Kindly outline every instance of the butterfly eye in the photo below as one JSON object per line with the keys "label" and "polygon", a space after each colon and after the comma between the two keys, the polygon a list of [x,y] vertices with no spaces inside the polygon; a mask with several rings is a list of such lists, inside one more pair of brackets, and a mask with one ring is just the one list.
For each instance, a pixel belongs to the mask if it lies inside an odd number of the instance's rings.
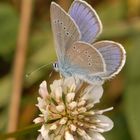
{"label": "butterfly eye", "polygon": [[56,70],[58,67],[58,65],[56,61],[54,64],[53,62],[53,66]]}
{"label": "butterfly eye", "polygon": [[55,70],[55,71],[59,71],[59,67],[57,62],[55,62],[54,64],[53,62],[53,66]]}
{"label": "butterfly eye", "polygon": [[88,65],[91,66],[92,65],[89,61]]}

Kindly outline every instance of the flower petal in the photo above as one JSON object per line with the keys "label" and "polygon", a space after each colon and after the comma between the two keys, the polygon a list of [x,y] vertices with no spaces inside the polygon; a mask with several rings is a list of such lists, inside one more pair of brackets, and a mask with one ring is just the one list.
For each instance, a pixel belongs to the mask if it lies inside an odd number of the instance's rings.
{"label": "flower petal", "polygon": [[38,117],[32,121],[35,123],[36,125],[36,123],[40,123],[44,121],[45,120],[41,117]]}
{"label": "flower petal", "polygon": [[100,121],[97,126],[97,129],[102,130],[103,130],[103,132],[109,131],[113,128],[114,124],[112,120],[106,116],[104,115],[96,115],[96,117],[95,118]]}
{"label": "flower petal", "polygon": [[46,81],[44,81],[40,84],[39,93],[42,98],[46,98],[46,96],[48,96],[47,84]]}
{"label": "flower petal", "polygon": [[72,134],[71,135],[69,131],[66,131],[65,134],[65,140],[74,140],[74,138]]}
{"label": "flower petal", "polygon": [[101,102],[100,101],[101,96],[102,98],[103,93],[103,89],[101,85],[91,85],[93,86],[88,86],[84,91],[84,93],[82,99],[86,99],[86,100],[90,99],[94,104],[97,103]]}
{"label": "flower petal", "polygon": [[43,99],[39,97],[37,98],[38,102],[36,105],[42,113],[45,111],[46,111],[46,101]]}
{"label": "flower petal", "polygon": [[61,113],[62,112],[64,111],[65,107],[62,103],[62,106],[61,104],[57,106],[56,105],[56,110]]}
{"label": "flower petal", "polygon": [[58,80],[54,80],[53,82],[50,86],[51,91],[54,92],[56,90],[54,89],[58,89],[57,88],[62,86],[62,81],[63,83],[62,79]]}
{"label": "flower petal", "polygon": [[69,78],[65,78],[64,81],[64,87],[68,87],[70,90],[70,92],[77,91],[81,85],[81,80],[80,82],[79,78],[75,77],[67,77]]}
{"label": "flower petal", "polygon": [[91,140],[91,137],[87,134],[85,130],[78,128],[77,131],[79,135],[83,138],[85,139],[83,140]]}
{"label": "flower petal", "polygon": [[53,92],[54,96],[54,98],[57,99],[55,100],[59,102],[62,97],[62,88],[63,87],[59,86],[58,87],[54,89],[54,94]]}
{"label": "flower petal", "polygon": [[91,136],[93,140],[105,140],[105,139],[100,133],[96,132],[91,132]]}
{"label": "flower petal", "polygon": [[44,140],[49,140],[48,132],[49,132],[47,128],[46,129],[45,125],[42,125],[41,129],[39,131],[41,134]]}
{"label": "flower petal", "polygon": [[39,136],[38,134],[37,140],[43,140],[43,138],[41,134]]}
{"label": "flower petal", "polygon": [[72,102],[74,100],[75,94],[74,92],[70,92],[72,93],[68,93],[66,96],[66,99],[68,103]]}

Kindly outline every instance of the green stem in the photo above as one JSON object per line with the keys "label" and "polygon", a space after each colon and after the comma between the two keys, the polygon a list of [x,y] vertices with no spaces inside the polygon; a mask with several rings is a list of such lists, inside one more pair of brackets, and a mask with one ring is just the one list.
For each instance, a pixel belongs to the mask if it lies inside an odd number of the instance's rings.
{"label": "green stem", "polygon": [[5,134],[0,134],[0,139],[4,140],[5,139],[13,137],[18,137],[32,132],[36,131],[40,128],[41,124],[34,124],[32,125],[31,125],[27,127],[14,132]]}

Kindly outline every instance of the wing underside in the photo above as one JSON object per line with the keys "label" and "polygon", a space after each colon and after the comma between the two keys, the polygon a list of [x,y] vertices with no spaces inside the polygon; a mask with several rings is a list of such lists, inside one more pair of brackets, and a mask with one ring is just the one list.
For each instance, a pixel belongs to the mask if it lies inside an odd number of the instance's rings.
{"label": "wing underside", "polygon": [[98,42],[94,44],[93,43],[93,47],[95,47],[101,54],[102,55],[105,62],[106,68],[106,73],[103,74],[103,77],[106,78],[110,78],[114,76],[119,73],[123,66],[124,66],[126,58],[126,54],[124,49],[121,44],[111,41],[102,41]]}
{"label": "wing underside", "polygon": [[87,2],[80,0],[74,0],[74,1],[71,6],[69,12],[70,15],[74,20],[79,28],[80,31],[82,36],[81,37],[81,41],[84,41],[88,43],[93,43],[94,41],[101,32],[102,30],[102,25],[100,20],[96,12]]}
{"label": "wing underside", "polygon": [[71,66],[70,70],[75,73],[80,74],[86,75],[89,74],[96,74],[105,72],[106,68],[105,69],[104,61],[100,53],[96,48],[92,47],[93,46],[89,44],[84,42],[78,41],[79,42],[75,42],[72,47],[68,48],[68,50],[66,52],[67,60],[66,58],[67,62],[68,63],[66,64]]}
{"label": "wing underside", "polygon": [[70,47],[74,42],[80,39],[80,33],[77,26],[71,17],[57,4],[53,2],[52,1],[50,10],[51,14],[51,22],[53,33],[54,38],[55,42],[55,46],[58,59],[58,61],[62,61],[60,62],[61,64],[64,60],[65,53],[66,49]]}

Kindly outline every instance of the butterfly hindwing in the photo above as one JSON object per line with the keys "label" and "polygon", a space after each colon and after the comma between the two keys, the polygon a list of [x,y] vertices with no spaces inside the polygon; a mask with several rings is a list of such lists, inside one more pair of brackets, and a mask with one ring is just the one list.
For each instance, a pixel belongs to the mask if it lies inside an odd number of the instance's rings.
{"label": "butterfly hindwing", "polygon": [[89,74],[96,74],[105,72],[106,68],[105,69],[104,61],[100,53],[96,48],[92,47],[93,46],[89,44],[81,41],[77,41],[79,42],[75,42],[72,47],[68,48],[66,52],[66,59],[64,60],[67,60],[67,65],[71,66],[70,67],[70,71],[74,73],[79,75],[80,74],[86,75]]}
{"label": "butterfly hindwing", "polygon": [[74,0],[74,1],[71,6],[69,12],[70,15],[74,20],[78,26],[82,36],[81,39],[81,40],[89,43],[93,43],[93,42],[100,33],[101,33],[102,29],[102,25],[100,20],[94,9],[86,2],[82,0]]}
{"label": "butterfly hindwing", "polygon": [[126,58],[126,54],[124,49],[121,44],[111,41],[101,41],[99,42],[98,42],[94,44],[93,43],[93,47],[95,47],[101,54],[102,55],[106,65],[106,73],[104,73],[103,77],[106,78],[110,78],[114,76],[119,73],[123,66],[124,66]]}

